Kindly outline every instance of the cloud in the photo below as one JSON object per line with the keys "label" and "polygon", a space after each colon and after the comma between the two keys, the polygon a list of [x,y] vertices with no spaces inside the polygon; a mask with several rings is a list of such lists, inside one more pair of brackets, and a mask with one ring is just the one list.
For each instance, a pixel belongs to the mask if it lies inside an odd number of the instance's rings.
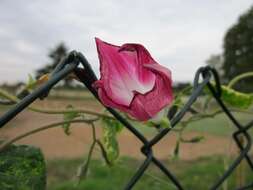
{"label": "cloud", "polygon": [[59,0],[51,1],[47,0],[33,1],[14,1],[2,0],[0,4],[0,65],[0,82],[5,81],[13,82],[19,80],[25,80],[28,73],[33,73],[35,69],[40,67],[44,64],[48,63],[47,55],[49,50],[55,46],[59,42],[64,41],[70,49],[75,49],[82,52],[91,63],[98,75],[99,66],[93,37],[97,36],[106,41],[120,45],[126,42],[132,42],[141,43],[147,47],[157,61],[171,69],[175,80],[179,81],[192,80],[194,73],[199,66],[203,65],[206,59],[212,54],[222,52],[222,40],[225,32],[237,19],[239,15],[249,8],[252,3],[252,0],[224,0],[220,1],[216,0],[209,0],[205,1],[195,0],[184,1],[180,0],[137,1],[97,0],[89,1],[75,0],[71,1],[65,0]]}

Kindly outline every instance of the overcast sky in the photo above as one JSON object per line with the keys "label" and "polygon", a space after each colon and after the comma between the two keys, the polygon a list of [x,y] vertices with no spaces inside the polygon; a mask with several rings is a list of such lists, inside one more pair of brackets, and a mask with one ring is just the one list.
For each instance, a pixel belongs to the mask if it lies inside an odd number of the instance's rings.
{"label": "overcast sky", "polygon": [[147,48],[155,59],[161,64],[166,66],[172,70],[173,78],[174,81],[181,81],[192,80],[195,72],[197,68],[204,64],[206,59],[212,54],[222,53],[222,40],[227,29],[236,22],[238,16],[244,12],[253,4],[251,0],[163,0],[143,0],[137,1],[125,0],[94,0],[90,1],[80,0],[32,0],[28,1],[18,0],[0,0],[0,83],[5,82],[15,82],[19,80],[25,81],[29,73],[33,74],[35,69],[49,62],[47,55],[49,51],[59,42],[64,41],[70,49],[75,49],[82,52],[91,63],[98,75],[99,65],[95,46],[94,37],[98,37],[105,41],[119,45],[128,42],[141,43]]}

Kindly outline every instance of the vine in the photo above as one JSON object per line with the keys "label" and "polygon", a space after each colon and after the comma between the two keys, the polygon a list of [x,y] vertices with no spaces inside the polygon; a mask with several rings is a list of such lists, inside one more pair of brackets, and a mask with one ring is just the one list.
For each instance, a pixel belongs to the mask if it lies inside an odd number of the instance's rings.
{"label": "vine", "polygon": [[[33,134],[56,127],[62,127],[67,135],[69,135],[69,125],[75,123],[85,123],[91,126],[92,134],[92,141],[89,149],[87,158],[78,169],[77,176],[77,184],[79,184],[80,180],[86,177],[87,173],[92,157],[94,150],[99,150],[104,160],[108,166],[112,166],[115,163],[119,156],[119,150],[117,140],[117,135],[123,128],[121,124],[113,117],[107,113],[102,113],[86,109],[75,109],[74,107],[70,107],[67,109],[54,110],[46,109],[42,109],[35,106],[29,106],[28,109],[34,112],[45,114],[63,115],[63,121],[43,126],[26,132],[16,136],[0,144],[0,152],[6,149],[7,147],[21,139]],[[174,151],[174,158],[178,158],[180,150],[180,143],[197,143],[203,140],[203,136],[196,136],[190,139],[184,138],[183,133],[189,124],[195,122],[208,118],[213,118],[224,112],[219,109],[207,113],[207,109],[212,103],[208,92],[202,95],[202,101],[201,106],[193,106],[189,111],[189,116],[181,122],[181,127],[171,130],[177,133],[178,139]],[[223,98],[224,101],[231,106],[230,108],[231,112],[235,112],[253,115],[253,111],[249,109],[252,104],[253,100],[252,94],[247,94],[235,91],[232,88],[238,81],[253,76],[253,72],[247,72],[236,77],[226,86],[222,86]],[[184,99],[187,95],[192,90],[192,86],[188,86],[176,95],[173,106],[179,108],[185,103]],[[21,100],[18,97],[11,94],[4,90],[0,89],[0,96],[4,101],[3,105],[15,104]],[[103,137],[102,142],[97,136],[94,122],[101,121],[103,128]],[[131,122],[136,122],[136,121],[127,116],[124,117]],[[141,126],[150,126],[150,123],[142,123]]]}

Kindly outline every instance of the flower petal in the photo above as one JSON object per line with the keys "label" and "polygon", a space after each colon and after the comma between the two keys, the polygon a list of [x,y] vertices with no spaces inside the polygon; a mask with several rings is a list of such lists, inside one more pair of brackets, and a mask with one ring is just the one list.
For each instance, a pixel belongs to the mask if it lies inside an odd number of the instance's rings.
{"label": "flower petal", "polygon": [[112,107],[128,113],[129,112],[129,108],[120,104],[118,104],[113,101],[112,100],[107,94],[104,89],[103,86],[102,88],[98,88],[98,94],[100,99],[103,103],[104,105],[108,107]]}
{"label": "flower petal", "polygon": [[[103,86],[106,93],[113,101],[119,104],[126,106],[130,105],[134,97],[134,92],[138,92],[144,94],[150,91],[154,87],[155,83],[155,75],[148,69],[144,67],[142,62],[139,62],[140,59],[147,59],[148,56],[150,56],[146,49],[140,45],[143,52],[147,51],[148,55],[144,53],[140,54],[135,50],[133,51],[125,48],[125,46],[122,46],[123,48],[104,42],[96,38],[97,49],[99,55],[100,65],[101,79],[95,83],[95,86]],[[148,62],[144,62],[144,63],[148,64]],[[99,85],[100,82],[103,85]]]}
{"label": "flower petal", "polygon": [[146,94],[145,95],[141,94],[135,94],[135,96],[130,106],[131,107],[124,106],[116,103],[112,100],[108,96],[105,91],[102,87],[98,89],[99,96],[104,105],[110,107],[116,108],[124,112],[128,113],[133,117],[141,121],[145,121],[148,120],[156,115],[157,113],[168,105],[170,105],[173,99],[172,92],[171,88],[169,88],[165,86],[165,82],[162,77],[158,75],[157,77],[155,86],[153,90]]}
{"label": "flower petal", "polygon": [[168,81],[164,80],[164,76],[158,75],[156,77],[156,83],[154,89],[148,93],[144,95],[140,94],[136,94],[133,101],[132,102],[130,108],[130,114],[134,117],[139,119],[140,120],[144,121],[149,119],[153,117],[161,110],[168,105],[172,104],[173,98],[171,86],[167,86]]}
{"label": "flower petal", "polygon": [[[165,83],[166,86],[167,84],[167,88],[170,88],[171,90],[172,86],[172,82],[171,71],[167,68],[161,65],[157,64],[145,64],[144,67],[149,69],[151,71],[160,75],[163,79]],[[172,94],[172,91],[171,92]]]}
{"label": "flower petal", "polygon": [[150,119],[157,115],[162,109],[171,104],[173,100],[171,74],[170,70],[160,65],[154,60],[146,49],[141,44],[125,44],[121,46],[116,46],[102,41],[96,38],[97,49],[98,51],[100,63],[100,67],[101,79],[94,83],[94,85],[98,90],[98,94],[102,103],[106,106],[118,109],[129,114],[138,120],[145,121]]}

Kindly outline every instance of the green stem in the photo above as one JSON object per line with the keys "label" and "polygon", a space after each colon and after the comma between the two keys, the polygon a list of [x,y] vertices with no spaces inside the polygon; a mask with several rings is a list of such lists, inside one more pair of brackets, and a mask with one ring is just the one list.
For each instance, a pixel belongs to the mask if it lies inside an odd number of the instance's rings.
{"label": "green stem", "polygon": [[87,160],[85,160],[85,161],[80,167],[76,177],[77,177],[77,185],[79,184],[82,176],[86,177],[89,167],[92,156],[96,143],[96,132],[95,128],[94,123],[90,123],[92,128],[92,143],[89,149]]}
{"label": "green stem", "polygon": [[232,88],[238,81],[249,77],[253,77],[253,72],[247,72],[242,74],[241,74],[237,76],[230,81],[228,85],[229,88]]}
{"label": "green stem", "polygon": [[[56,127],[58,127],[66,123],[78,123],[83,122],[87,123],[87,120],[77,120],[67,121],[55,123],[49,125],[43,126],[34,130],[29,131],[13,138],[8,141],[3,143],[4,144],[0,144],[0,152],[4,150],[6,148],[13,143],[19,140],[28,136],[44,130]],[[98,113],[88,110],[80,109],[82,110],[62,110],[58,111],[48,110],[44,110],[33,107],[29,107],[30,110],[33,111],[41,113],[50,114],[62,114],[71,112],[75,111],[81,113],[85,113],[98,116],[107,117],[111,119],[115,119],[115,118],[104,114]],[[14,102],[18,102],[19,100],[18,98],[1,89],[0,90],[0,96],[2,96],[5,98]],[[171,187],[171,184],[167,182],[167,181],[155,176],[148,172],[147,171],[144,175],[154,179],[154,180],[167,185]],[[99,146],[100,150],[101,152],[101,150],[105,152],[105,150],[101,142],[97,139],[96,138],[96,142]],[[98,147],[97,147],[92,144],[90,149],[97,151],[99,151]],[[119,165],[118,167],[130,170],[128,167],[124,167]],[[92,123],[97,120],[94,120],[90,119],[88,123],[90,122]],[[105,154],[105,158],[106,160],[106,156]]]}
{"label": "green stem", "polygon": [[[115,119],[114,117],[101,113],[100,113],[93,111],[84,109],[66,110],[50,110],[42,109],[31,106],[29,106],[28,109],[35,112],[47,114],[65,114],[74,112],[83,113],[91,115],[93,115],[101,117],[105,117],[111,119]],[[21,101],[18,98],[5,91],[1,89],[0,90],[0,96],[4,96],[3,97],[14,102],[16,102]]]}
{"label": "green stem", "polygon": [[9,100],[16,102],[19,100],[18,98],[12,95],[6,91],[2,89],[0,89],[0,96],[1,96]]}
{"label": "green stem", "polygon": [[107,155],[107,153],[102,143],[98,138],[96,141],[96,142],[99,147],[101,151],[102,157],[103,157],[105,161],[108,166],[111,166],[112,164],[109,159]]}
{"label": "green stem", "polygon": [[51,110],[41,109],[34,107],[30,107],[32,106],[28,107],[29,110],[40,113],[49,114],[65,114],[74,112],[83,113],[96,116],[101,117],[105,117],[109,119],[115,119],[114,117],[101,113],[90,110],[82,109],[65,110]]}
{"label": "green stem", "polygon": [[[163,179],[158,177],[157,176],[152,174],[147,171],[147,173],[146,171],[143,175],[147,176],[147,177],[151,178],[156,181],[160,182],[162,184],[168,185],[168,186],[173,188],[174,186],[166,180]],[[95,146],[94,148],[94,152],[95,150],[98,154],[99,151],[99,154],[101,150],[102,150],[106,151],[105,150],[101,142],[100,140],[99,142],[98,138],[96,141],[99,146],[100,147]],[[133,172],[130,170],[132,169],[127,166],[125,166],[123,165],[119,164],[116,166],[122,169],[124,169],[130,172]],[[108,161],[106,161],[109,166],[110,164],[110,162]]]}
{"label": "green stem", "polygon": [[[182,127],[178,130],[180,131],[184,129],[189,123],[194,122],[207,118],[213,118],[218,115],[224,113],[223,110],[217,110],[212,113],[208,114],[203,114],[201,113],[194,115],[187,120],[186,121],[182,121],[181,124],[185,127]],[[232,112],[236,112],[248,114],[253,114],[253,112],[248,110],[242,110],[235,108],[231,108],[230,111]]]}
{"label": "green stem", "polygon": [[63,124],[76,123],[91,123],[95,121],[97,121],[97,117],[96,119],[81,119],[66,121],[54,123],[40,127],[36,129],[34,129],[24,133],[12,138],[9,140],[1,144],[0,145],[0,152],[1,152],[7,148],[8,146],[21,139],[28,136],[39,132],[45,130],[56,127],[62,126]]}

